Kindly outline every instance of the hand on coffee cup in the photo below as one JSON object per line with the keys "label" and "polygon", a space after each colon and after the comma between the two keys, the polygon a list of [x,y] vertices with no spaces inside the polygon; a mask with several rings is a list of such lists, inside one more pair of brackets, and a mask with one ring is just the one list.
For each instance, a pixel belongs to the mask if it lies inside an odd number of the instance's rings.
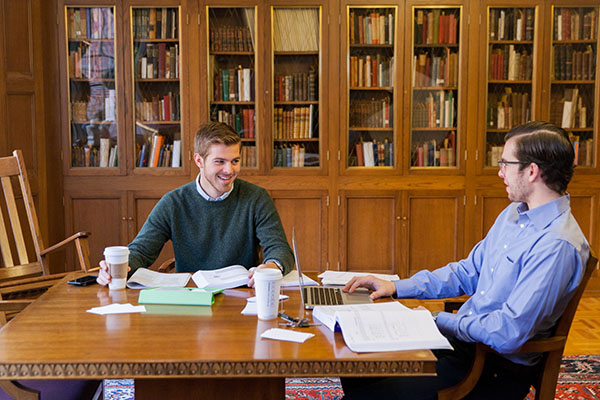
{"label": "hand on coffee cup", "polygon": [[255,287],[254,286],[254,274],[258,269],[269,268],[273,268],[278,270],[281,271],[277,265],[273,262],[272,261],[265,264],[260,264],[259,266],[250,268],[249,271],[249,276],[248,274],[249,281],[247,285],[251,288]]}
{"label": "hand on coffee cup", "polygon": [[105,248],[104,254],[107,260],[101,260],[99,274],[97,280],[99,284],[104,286],[108,284],[109,288],[115,290],[124,289],[126,284],[127,274],[130,269],[128,265],[128,261],[129,249],[125,246],[112,246]]}

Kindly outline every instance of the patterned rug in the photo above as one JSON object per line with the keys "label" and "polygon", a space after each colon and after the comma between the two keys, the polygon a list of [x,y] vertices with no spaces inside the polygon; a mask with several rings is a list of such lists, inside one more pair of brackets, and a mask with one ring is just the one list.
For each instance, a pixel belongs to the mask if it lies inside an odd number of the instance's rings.
{"label": "patterned rug", "polygon": [[[600,399],[600,355],[564,356],[561,366],[561,370],[557,387],[556,399],[565,400],[589,400]],[[338,400],[344,395],[338,378],[286,378],[286,400]],[[134,389],[133,380],[105,380],[104,391],[104,400],[134,400]],[[529,394],[528,399],[534,399],[534,393]]]}

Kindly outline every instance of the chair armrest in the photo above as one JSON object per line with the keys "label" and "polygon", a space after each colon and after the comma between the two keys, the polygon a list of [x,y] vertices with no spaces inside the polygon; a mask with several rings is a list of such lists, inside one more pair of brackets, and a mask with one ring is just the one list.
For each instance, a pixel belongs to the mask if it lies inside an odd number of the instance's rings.
{"label": "chair armrest", "polygon": [[174,271],[175,265],[175,260],[174,258],[170,258],[165,261],[158,267],[157,271],[165,273]]}
{"label": "chair armrest", "polygon": [[559,350],[563,349],[566,343],[567,337],[565,336],[552,336],[554,337],[539,339],[532,339],[527,342],[523,345],[519,351],[519,353],[538,353]]}
{"label": "chair armrest", "polygon": [[71,242],[75,240],[77,240],[81,238],[86,238],[88,237],[92,234],[88,232],[79,232],[62,241],[45,249],[40,251],[40,255],[43,256],[58,249]]}
{"label": "chair armrest", "polygon": [[454,386],[438,391],[438,400],[452,400],[461,399],[471,392],[476,385],[482,373],[485,360],[487,353],[493,351],[487,346],[480,343],[477,343],[472,367],[463,380]]}
{"label": "chair armrest", "polygon": [[29,299],[23,299],[21,300],[0,300],[0,312],[19,311],[23,310],[24,309],[35,300]]}

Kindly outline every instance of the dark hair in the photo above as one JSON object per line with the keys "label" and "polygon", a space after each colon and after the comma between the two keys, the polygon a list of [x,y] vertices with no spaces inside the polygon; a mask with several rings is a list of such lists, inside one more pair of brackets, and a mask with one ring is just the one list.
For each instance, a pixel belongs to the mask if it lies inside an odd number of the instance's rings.
{"label": "dark hair", "polygon": [[194,143],[194,152],[197,153],[204,158],[208,153],[210,146],[214,144],[222,144],[229,146],[241,143],[241,138],[234,130],[231,126],[220,122],[211,122],[200,127],[195,136]]}
{"label": "dark hair", "polygon": [[549,188],[560,194],[565,192],[573,174],[574,168],[574,150],[568,134],[565,130],[551,123],[540,121],[534,121],[512,128],[505,136],[505,142],[516,136],[516,146],[515,157],[522,162],[519,169],[522,170],[532,163],[537,164],[541,171],[541,175],[544,182]]}

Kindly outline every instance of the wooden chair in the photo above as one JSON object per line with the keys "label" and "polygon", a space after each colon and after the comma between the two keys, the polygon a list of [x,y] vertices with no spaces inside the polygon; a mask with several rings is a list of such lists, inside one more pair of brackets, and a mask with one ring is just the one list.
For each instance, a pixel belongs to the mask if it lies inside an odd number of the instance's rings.
{"label": "wooden chair", "polygon": [[[90,265],[89,256],[88,238],[90,234],[86,232],[79,232],[60,242],[47,248],[43,244],[36,213],[21,150],[15,150],[12,156],[0,158],[0,180],[5,202],[0,201],[0,249],[2,256],[0,264],[0,327],[7,321],[7,312],[10,316],[26,307],[36,297],[65,276],[68,272],[51,275],[46,255],[74,241],[81,270],[88,271]],[[17,186],[15,181],[19,181],[20,195],[15,195],[13,184]]]}
{"label": "wooden chair", "polygon": [[[541,339],[532,339],[526,342],[518,352],[523,353],[543,353],[543,357],[539,365],[540,369],[536,381],[532,383],[536,391],[536,400],[554,400],[558,376],[563,353],[573,318],[587,283],[598,262],[597,256],[590,250],[590,257],[587,263],[582,280],[576,292],[568,304],[563,314],[557,323],[552,337]],[[462,381],[456,385],[438,392],[438,400],[454,400],[463,398],[474,389],[482,373],[486,354],[495,352],[489,347],[477,342],[475,356],[472,369]],[[446,309],[449,313],[461,303],[449,302]]]}

